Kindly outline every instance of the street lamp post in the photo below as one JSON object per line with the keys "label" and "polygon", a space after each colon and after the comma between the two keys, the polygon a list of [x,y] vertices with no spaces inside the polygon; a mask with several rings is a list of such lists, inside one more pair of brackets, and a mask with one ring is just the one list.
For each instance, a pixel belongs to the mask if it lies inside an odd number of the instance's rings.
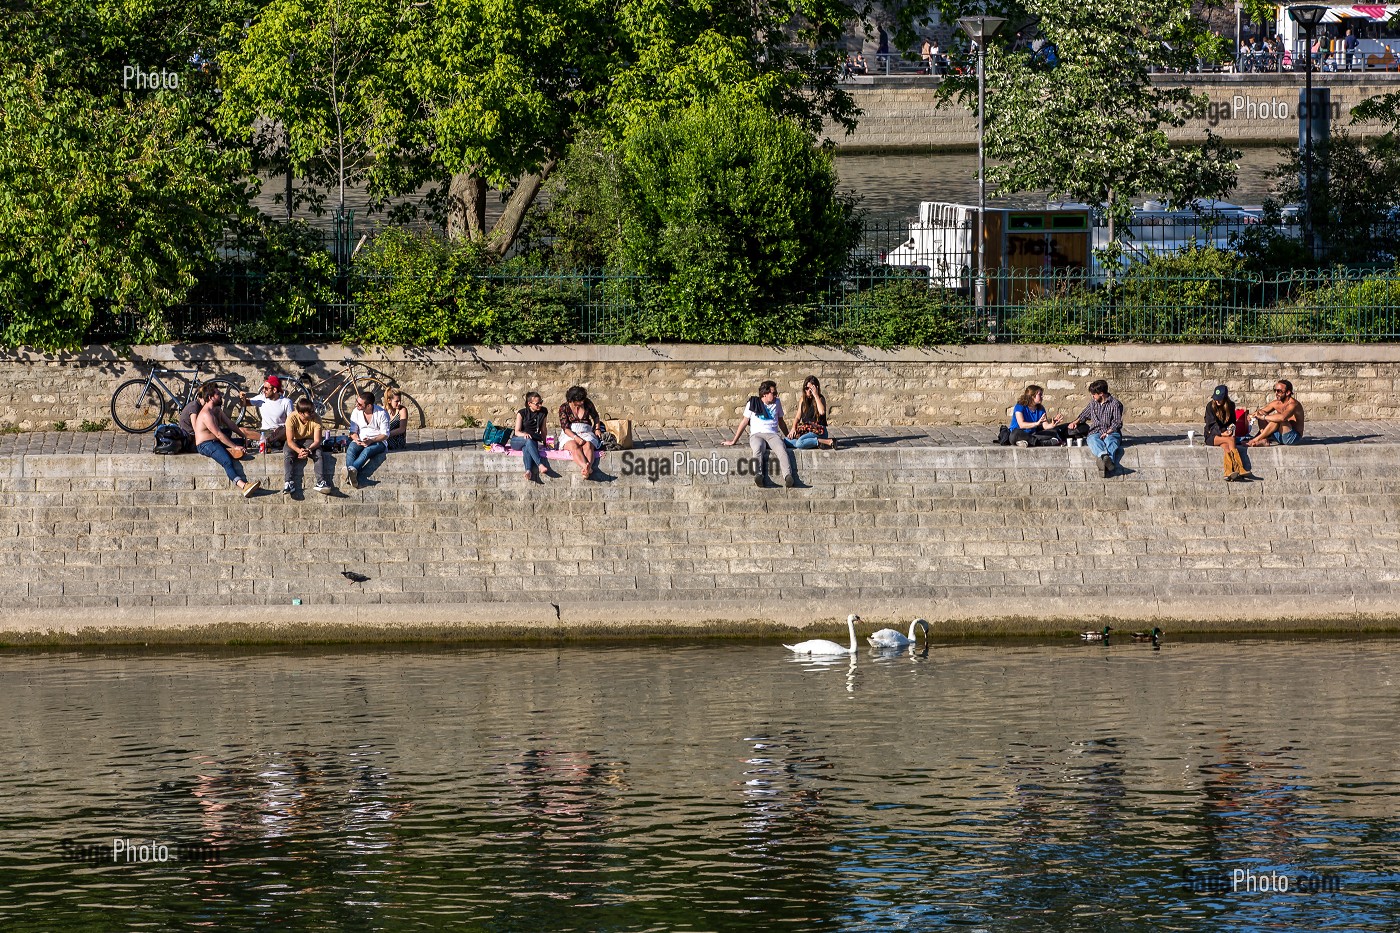
{"label": "street lamp post", "polygon": [[1313,59],[1312,55],[1313,33],[1327,12],[1327,7],[1313,4],[1288,6],[1289,17],[1304,31],[1306,44],[1305,89],[1304,117],[1305,123],[1304,172],[1304,242],[1312,253],[1316,252],[1313,240],[1313,115],[1314,106],[1312,83]]}
{"label": "street lamp post", "polygon": [[[985,213],[986,209],[984,128],[985,102],[985,41],[994,36],[1005,22],[1004,18],[980,14],[958,18],[958,25],[977,45],[978,106],[978,220],[977,243],[978,267],[975,289],[975,301],[980,313],[985,311],[986,302]],[[994,325],[990,329],[989,340],[995,340],[996,329]]]}

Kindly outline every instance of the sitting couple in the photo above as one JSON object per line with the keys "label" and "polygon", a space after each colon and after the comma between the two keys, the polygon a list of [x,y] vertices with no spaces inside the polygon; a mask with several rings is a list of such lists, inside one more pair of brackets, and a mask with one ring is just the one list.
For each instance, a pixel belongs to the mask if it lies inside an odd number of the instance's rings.
{"label": "sitting couple", "polygon": [[[558,410],[563,447],[578,466],[584,479],[592,478],[594,460],[603,446],[601,438],[605,433],[603,422],[583,386],[574,386],[567,389],[565,402]],[[517,411],[511,448],[522,452],[526,481],[542,482],[538,475],[539,469],[552,474],[541,448],[546,444],[547,415],[541,394],[533,390],[525,395],[525,407]]]}

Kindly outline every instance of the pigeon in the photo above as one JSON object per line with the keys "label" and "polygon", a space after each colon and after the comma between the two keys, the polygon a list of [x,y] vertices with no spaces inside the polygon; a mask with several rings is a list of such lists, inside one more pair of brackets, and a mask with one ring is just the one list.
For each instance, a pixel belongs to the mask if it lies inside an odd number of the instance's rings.
{"label": "pigeon", "polygon": [[370,577],[353,571],[345,570],[347,571],[342,571],[342,575],[348,580],[356,584],[365,582],[371,579]]}

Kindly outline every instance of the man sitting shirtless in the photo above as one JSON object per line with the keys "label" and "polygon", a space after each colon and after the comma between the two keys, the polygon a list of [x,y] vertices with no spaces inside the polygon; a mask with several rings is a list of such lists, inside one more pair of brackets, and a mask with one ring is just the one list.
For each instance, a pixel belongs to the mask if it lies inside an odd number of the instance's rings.
{"label": "man sitting shirtless", "polygon": [[1275,443],[1286,445],[1295,445],[1302,439],[1305,418],[1303,406],[1294,398],[1292,382],[1281,378],[1274,386],[1275,401],[1252,413],[1257,425],[1257,436],[1247,443],[1248,447],[1269,446]]}

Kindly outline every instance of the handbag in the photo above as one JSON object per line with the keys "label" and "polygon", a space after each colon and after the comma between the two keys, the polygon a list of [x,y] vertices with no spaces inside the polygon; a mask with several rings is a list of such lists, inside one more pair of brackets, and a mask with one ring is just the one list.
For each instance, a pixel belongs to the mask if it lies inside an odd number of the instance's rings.
{"label": "handbag", "polygon": [[482,441],[483,447],[490,447],[496,445],[507,446],[513,434],[513,429],[502,426],[495,426],[492,422],[488,421],[483,432]]}
{"label": "handbag", "polygon": [[827,431],[826,426],[814,421],[797,421],[794,427],[795,434],[800,437],[809,433],[813,434],[820,438],[826,437]]}
{"label": "handbag", "polygon": [[[632,430],[632,421],[625,419],[608,419],[603,422],[605,433],[613,435],[616,449],[628,450],[633,449],[634,445]],[[611,447],[607,449],[615,449]]]}

